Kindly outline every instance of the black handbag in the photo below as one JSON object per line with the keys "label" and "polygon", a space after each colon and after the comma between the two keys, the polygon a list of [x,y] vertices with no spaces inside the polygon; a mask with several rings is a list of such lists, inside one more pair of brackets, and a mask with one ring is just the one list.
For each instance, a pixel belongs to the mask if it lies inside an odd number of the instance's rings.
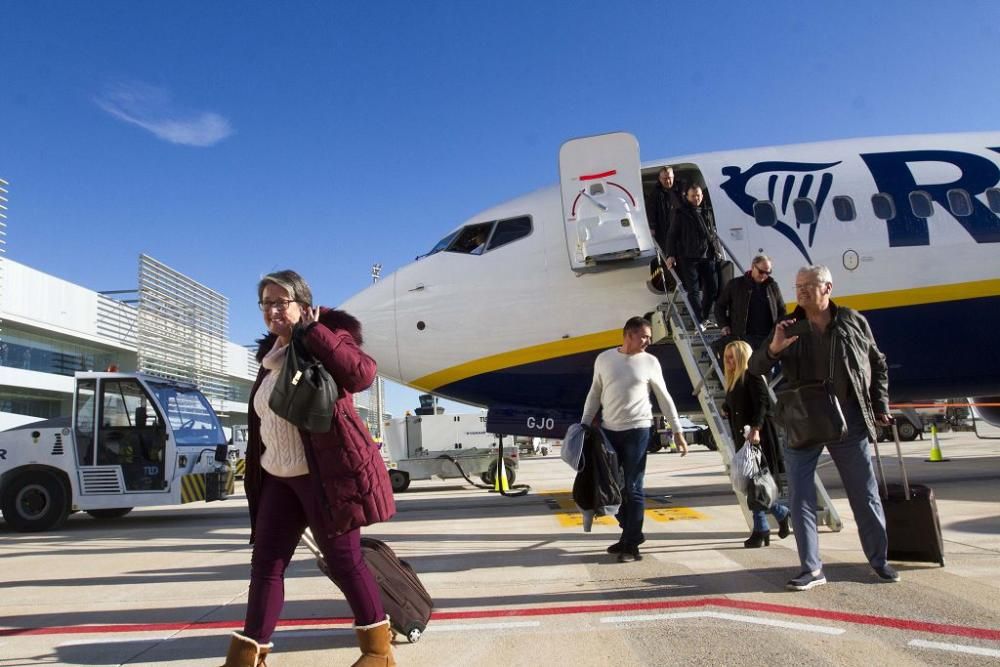
{"label": "black handbag", "polygon": [[777,485],[768,468],[762,463],[759,469],[748,482],[746,491],[748,508],[751,510],[766,511],[770,510],[778,500],[779,494]]}
{"label": "black handbag", "polygon": [[332,418],[339,392],[336,383],[325,367],[307,351],[301,337],[301,330],[296,328],[269,400],[269,406],[276,414],[304,430],[316,433],[330,432]]}
{"label": "black handbag", "polygon": [[847,434],[847,427],[843,412],[835,393],[832,379],[833,375],[833,355],[834,345],[831,345],[830,373],[828,379],[801,383],[795,387],[777,392],[776,420],[785,428],[787,446],[792,449],[805,449],[819,447],[839,441]]}

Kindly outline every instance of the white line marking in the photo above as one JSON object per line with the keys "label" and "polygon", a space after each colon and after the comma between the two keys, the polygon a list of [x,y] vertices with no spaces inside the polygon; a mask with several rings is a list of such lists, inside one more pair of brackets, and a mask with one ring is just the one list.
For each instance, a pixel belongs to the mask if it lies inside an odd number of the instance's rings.
{"label": "white line marking", "polygon": [[105,639],[95,639],[65,642],[56,645],[56,648],[78,646],[110,644],[144,643],[169,641],[174,635],[166,635],[154,636],[130,639],[123,639],[118,634],[114,637]]}
{"label": "white line marking", "polygon": [[515,628],[539,627],[542,623],[538,621],[521,621],[517,622],[474,623],[468,624],[459,624],[437,623],[427,627],[427,632],[435,633],[474,630],[497,630]]}
{"label": "white line marking", "polygon": [[600,619],[600,623],[621,623],[644,622],[673,619],[708,618],[741,622],[830,635],[839,635],[844,634],[846,630],[834,627],[800,623],[709,611],[701,612],[686,612],[610,617],[604,617]]}
{"label": "white line marking", "polygon": [[915,647],[970,654],[992,657],[1000,657],[1000,650],[992,649],[981,647],[920,640],[914,640],[908,641],[909,646]]}

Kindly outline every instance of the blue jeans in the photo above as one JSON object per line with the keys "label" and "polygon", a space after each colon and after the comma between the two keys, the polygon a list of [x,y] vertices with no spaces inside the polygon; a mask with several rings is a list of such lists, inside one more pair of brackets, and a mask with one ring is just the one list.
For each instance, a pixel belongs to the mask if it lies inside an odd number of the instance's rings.
{"label": "blue jeans", "polygon": [[[859,439],[843,440],[827,448],[839,472],[856,522],[864,553],[872,567],[880,567],[886,564],[888,546],[884,513],[868,449],[867,435]],[[823,568],[819,553],[816,511],[815,469],[823,448],[799,449],[785,448],[784,453],[790,496],[790,507],[798,553],[803,570],[814,571]]]}
{"label": "blue jeans", "polygon": [[638,546],[645,539],[642,531],[645,505],[644,488],[644,476],[647,458],[647,448],[650,435],[650,427],[621,431],[603,430],[616,453],[624,474],[623,502],[616,517],[622,529],[621,543],[628,546]]}
{"label": "blue jeans", "polygon": [[763,533],[769,532],[770,529],[767,520],[767,513],[770,512],[779,522],[783,520],[789,515],[790,511],[787,507],[776,502],[769,511],[758,510],[752,511],[753,519],[753,531]]}

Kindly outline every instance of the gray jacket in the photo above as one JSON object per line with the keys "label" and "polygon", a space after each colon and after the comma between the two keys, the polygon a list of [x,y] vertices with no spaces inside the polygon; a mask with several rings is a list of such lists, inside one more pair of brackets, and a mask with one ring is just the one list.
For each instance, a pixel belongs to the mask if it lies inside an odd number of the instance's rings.
{"label": "gray jacket", "polygon": [[[867,320],[858,312],[848,307],[838,306],[831,300],[832,319],[830,324],[832,352],[834,360],[834,381],[846,377],[855,397],[859,402],[868,430],[869,438],[873,441],[877,438],[876,414],[889,414],[888,381],[888,369],[885,357],[878,348]],[[809,377],[809,372],[815,365],[807,347],[798,340],[783,351],[777,359],[771,357],[768,348],[774,336],[773,330],[765,343],[753,353],[749,362],[749,371],[761,375],[766,375],[780,358],[784,377],[793,385]],[[804,310],[798,306],[788,318],[801,319],[806,317]]]}

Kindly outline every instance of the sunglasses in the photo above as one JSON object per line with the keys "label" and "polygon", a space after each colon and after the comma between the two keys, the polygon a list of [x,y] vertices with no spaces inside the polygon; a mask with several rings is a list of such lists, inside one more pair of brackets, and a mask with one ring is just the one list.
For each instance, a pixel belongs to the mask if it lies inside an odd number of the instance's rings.
{"label": "sunglasses", "polygon": [[772,275],[773,271],[772,270],[768,270],[766,271],[754,265],[753,269],[762,275],[768,276]]}

